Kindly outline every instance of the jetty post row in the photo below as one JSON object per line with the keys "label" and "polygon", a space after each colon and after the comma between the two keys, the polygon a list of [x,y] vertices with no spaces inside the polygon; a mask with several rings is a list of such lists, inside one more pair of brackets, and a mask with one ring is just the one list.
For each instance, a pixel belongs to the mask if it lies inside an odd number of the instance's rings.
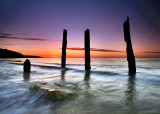
{"label": "jetty post row", "polygon": [[[129,73],[134,73],[135,75],[136,71],[135,57],[133,52],[131,39],[130,32],[129,17],[127,17],[127,19],[123,24],[124,35],[124,39],[126,43],[126,47],[127,59],[128,63]],[[85,70],[89,70],[91,69],[90,64],[90,32],[88,28],[86,31],[85,29],[84,35],[84,39],[85,55]],[[64,68],[65,68],[66,64],[66,56],[67,40],[67,31],[65,28],[63,31],[62,51],[61,62],[61,67]],[[30,72],[30,61],[27,59],[24,63],[24,72]]]}

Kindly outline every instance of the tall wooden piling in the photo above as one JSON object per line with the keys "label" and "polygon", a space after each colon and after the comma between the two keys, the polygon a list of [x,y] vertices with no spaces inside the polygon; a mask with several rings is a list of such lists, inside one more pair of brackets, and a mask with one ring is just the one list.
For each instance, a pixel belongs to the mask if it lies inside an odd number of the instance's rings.
{"label": "tall wooden piling", "polygon": [[85,37],[84,41],[85,49],[85,70],[87,70],[91,69],[90,64],[90,32],[88,28],[86,31],[85,29]]}
{"label": "tall wooden piling", "polygon": [[63,34],[63,39],[62,48],[62,52],[61,63],[61,67],[65,67],[66,63],[66,54],[67,40],[67,30],[64,29]]}
{"label": "tall wooden piling", "polygon": [[127,19],[123,24],[124,34],[124,38],[127,46],[126,51],[127,55],[127,59],[128,63],[129,73],[136,73],[136,70],[135,57],[133,52],[131,39],[130,32],[129,17],[127,17]]}

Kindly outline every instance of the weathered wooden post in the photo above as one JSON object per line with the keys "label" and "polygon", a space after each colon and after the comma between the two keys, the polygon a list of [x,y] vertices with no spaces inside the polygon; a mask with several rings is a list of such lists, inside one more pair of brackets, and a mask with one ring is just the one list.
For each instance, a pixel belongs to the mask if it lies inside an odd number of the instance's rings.
{"label": "weathered wooden post", "polygon": [[66,63],[66,54],[67,40],[67,30],[64,29],[63,33],[63,37],[62,50],[62,54],[61,63],[61,67],[65,67]]}
{"label": "weathered wooden post", "polygon": [[86,31],[85,29],[85,37],[84,41],[85,49],[85,70],[87,70],[91,69],[90,64],[90,33],[88,28]]}
{"label": "weathered wooden post", "polygon": [[26,59],[24,63],[24,68],[23,66],[24,72],[30,72],[31,68],[31,65],[29,59]]}
{"label": "weathered wooden post", "polygon": [[124,38],[127,46],[126,50],[127,56],[128,65],[129,69],[129,73],[136,73],[136,70],[135,57],[133,52],[131,39],[130,34],[130,28],[129,21],[129,17],[127,17],[127,19],[123,24],[124,34]]}

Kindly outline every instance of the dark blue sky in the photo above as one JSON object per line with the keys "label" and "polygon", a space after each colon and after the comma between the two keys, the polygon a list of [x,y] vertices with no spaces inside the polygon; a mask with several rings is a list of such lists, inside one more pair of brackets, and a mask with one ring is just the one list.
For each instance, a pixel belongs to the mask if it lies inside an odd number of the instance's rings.
{"label": "dark blue sky", "polygon": [[[139,52],[160,52],[160,47],[159,49],[160,41],[160,1],[158,0],[0,0],[0,34],[1,32],[0,41],[0,48],[6,48],[19,51],[23,53],[30,54],[35,53],[43,56],[44,50],[47,56],[51,55],[50,51],[54,51],[54,54],[60,54],[56,52],[61,47],[62,33],[64,28],[68,30],[68,47],[77,47],[84,48],[84,30],[89,28],[91,33],[91,47],[93,48],[114,50],[121,51],[125,51],[125,45],[123,33],[123,23],[128,15],[130,18],[131,34],[134,50],[138,56]],[[4,33],[10,35],[4,37]],[[68,53],[76,53],[71,51]],[[101,55],[105,56],[105,54],[104,53]],[[23,48],[19,48],[23,46]],[[79,51],[76,52],[79,53]]]}

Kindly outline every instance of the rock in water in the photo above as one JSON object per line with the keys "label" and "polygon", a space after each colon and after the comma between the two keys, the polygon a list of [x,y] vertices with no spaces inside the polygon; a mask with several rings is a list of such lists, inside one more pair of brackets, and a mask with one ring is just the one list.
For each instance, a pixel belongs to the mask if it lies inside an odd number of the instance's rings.
{"label": "rock in water", "polygon": [[30,72],[31,68],[30,60],[28,59],[26,59],[24,63],[24,68],[23,66],[24,72]]}
{"label": "rock in water", "polygon": [[54,101],[59,100],[63,100],[72,98],[77,95],[72,92],[73,91],[61,89],[55,88],[51,88],[43,87],[40,85],[34,85],[30,87],[31,92],[35,93],[39,92],[37,93],[41,92],[44,99],[45,98],[47,100]]}

